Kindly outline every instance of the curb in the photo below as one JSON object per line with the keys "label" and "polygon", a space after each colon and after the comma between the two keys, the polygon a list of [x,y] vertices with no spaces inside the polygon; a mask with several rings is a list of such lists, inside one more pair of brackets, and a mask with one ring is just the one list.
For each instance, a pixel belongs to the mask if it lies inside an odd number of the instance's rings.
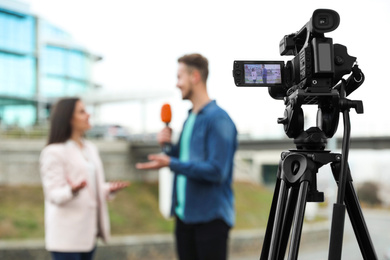
{"label": "curb", "polygon": [[[119,236],[112,237],[108,245],[98,242],[95,260],[114,259],[125,259],[138,260],[149,259],[160,260],[176,259],[174,244],[174,238],[172,234],[155,234],[151,235],[141,235]],[[0,241],[0,259],[15,260],[25,259],[38,260],[50,260],[50,255],[45,249],[43,240],[3,241]],[[265,230],[234,230],[230,233],[229,248],[229,256],[236,258],[241,256],[256,255],[260,256]],[[304,224],[302,232],[301,243],[302,247],[311,246],[315,243],[329,238],[329,228],[328,221],[314,224]]]}

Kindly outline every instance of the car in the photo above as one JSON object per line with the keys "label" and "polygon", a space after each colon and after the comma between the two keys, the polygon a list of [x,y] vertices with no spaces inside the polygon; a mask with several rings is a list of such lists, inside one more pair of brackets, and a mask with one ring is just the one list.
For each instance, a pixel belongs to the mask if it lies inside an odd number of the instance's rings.
{"label": "car", "polygon": [[106,124],[108,125],[98,125],[94,126],[89,130],[86,133],[86,137],[90,138],[103,139],[120,139],[127,140],[129,136],[129,133],[126,128],[123,127],[123,126],[111,124]]}

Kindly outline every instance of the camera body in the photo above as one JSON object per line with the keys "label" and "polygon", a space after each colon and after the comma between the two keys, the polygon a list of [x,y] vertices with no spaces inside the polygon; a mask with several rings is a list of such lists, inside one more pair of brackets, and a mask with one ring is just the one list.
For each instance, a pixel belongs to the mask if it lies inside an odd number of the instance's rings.
{"label": "camera body", "polygon": [[[308,93],[330,93],[335,84],[346,74],[351,72],[351,69],[357,58],[349,56],[345,46],[337,44],[333,44],[332,38],[324,37],[324,33],[332,31],[336,29],[340,22],[340,18],[337,12],[327,9],[316,9],[311,18],[300,31],[286,36],[280,41],[279,47],[280,55],[295,55],[293,59],[284,63],[284,61],[234,61],[233,68],[233,75],[236,86],[257,87],[268,87],[270,95],[275,99],[283,99],[297,89],[301,89]],[[264,73],[263,67],[266,71],[266,77],[263,77]],[[259,71],[262,75],[258,75]]]}

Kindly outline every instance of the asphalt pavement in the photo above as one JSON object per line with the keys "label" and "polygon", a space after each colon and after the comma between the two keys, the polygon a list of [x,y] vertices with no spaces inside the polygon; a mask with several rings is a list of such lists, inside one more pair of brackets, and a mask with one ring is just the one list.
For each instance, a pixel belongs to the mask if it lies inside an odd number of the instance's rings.
{"label": "asphalt pavement", "polygon": [[[378,258],[378,260],[390,260],[390,210],[381,210],[363,209],[363,213],[372,242]],[[358,260],[363,259],[353,230],[348,216],[345,217],[344,236],[342,251],[342,260]],[[329,240],[319,239],[317,243],[310,243],[310,245],[306,245],[302,241],[298,256],[298,260],[328,260],[328,254]],[[249,256],[231,257],[230,260],[250,260],[259,259],[261,255],[247,255]]]}

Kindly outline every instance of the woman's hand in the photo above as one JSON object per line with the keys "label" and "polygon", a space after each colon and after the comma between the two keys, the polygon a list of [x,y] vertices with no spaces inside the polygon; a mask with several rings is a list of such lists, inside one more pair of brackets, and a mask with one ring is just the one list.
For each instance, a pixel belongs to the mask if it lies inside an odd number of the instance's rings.
{"label": "woman's hand", "polygon": [[71,190],[73,195],[77,195],[78,192],[86,186],[86,182],[85,180],[83,181],[78,184],[71,184]]}

